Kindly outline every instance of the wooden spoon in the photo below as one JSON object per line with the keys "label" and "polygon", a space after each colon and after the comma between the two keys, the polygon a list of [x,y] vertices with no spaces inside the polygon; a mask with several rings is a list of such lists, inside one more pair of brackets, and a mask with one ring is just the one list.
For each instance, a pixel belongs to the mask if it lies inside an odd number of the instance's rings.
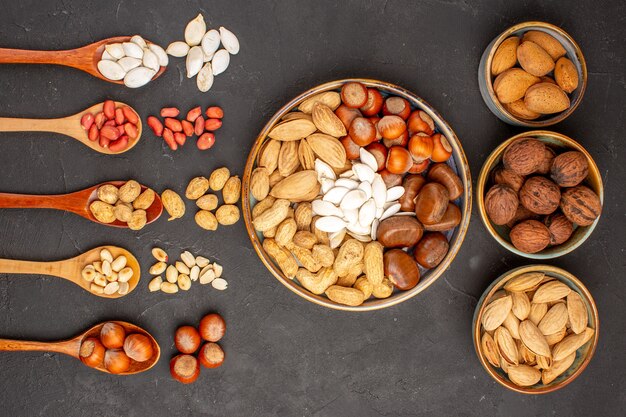
{"label": "wooden spoon", "polygon": [[[31,195],[7,193],[0,193],[0,208],[37,208],[54,209],[68,211],[81,216],[97,223],[115,227],[128,228],[127,223],[116,220],[112,223],[103,223],[96,219],[89,209],[89,205],[97,198],[97,190],[101,185],[110,184],[119,188],[127,181],[110,181],[99,184],[86,189],[67,194],[49,195]],[[162,202],[159,195],[155,192],[155,199],[151,206],[146,210],[147,222],[146,224],[150,224],[160,217],[163,210]],[[142,192],[148,188],[143,185],[141,185]]]}
{"label": "wooden spoon", "polygon": [[[132,253],[123,248],[112,246],[101,246],[90,250],[76,257],[65,260],[46,262],[39,262],[4,259],[0,259],[0,273],[11,274],[29,274],[54,276],[68,280],[94,295],[106,298],[119,298],[133,291],[139,282],[141,274],[139,263]],[[111,253],[114,259],[123,254],[127,259],[127,266],[133,270],[133,277],[128,281],[129,287],[128,293],[123,295],[117,293],[109,295],[95,293],[90,290],[90,283],[82,278],[81,271],[87,265],[100,260],[100,251],[107,248]]]}
{"label": "wooden spoon", "polygon": [[[101,60],[105,45],[113,43],[129,42],[132,37],[126,36],[119,36],[106,39],[78,48],[70,50],[54,51],[42,51],[0,48],[0,64],[4,63],[9,64],[52,64],[72,67],[86,72],[96,77],[109,82],[123,85],[123,80],[109,80],[100,73],[97,67],[97,63]],[[152,80],[156,79],[165,71],[166,67],[160,67],[159,71],[155,74]]]}
{"label": "wooden spoon", "polygon": [[[82,343],[85,339],[90,337],[99,338],[102,326],[107,323],[101,323],[92,327],[81,334],[71,339],[53,342],[26,341],[7,339],[0,339],[0,351],[38,351],[55,352],[65,354],[80,360],[80,348]],[[131,367],[126,371],[118,375],[131,375],[146,371],[153,367],[158,361],[160,357],[160,348],[157,342],[152,335],[140,327],[123,321],[112,321],[124,327],[126,334],[139,333],[149,338],[153,345],[153,356],[146,361],[142,362],[131,360]],[[110,373],[102,364],[93,368],[103,372]]]}
{"label": "wooden spoon", "polygon": [[[90,141],[88,137],[88,131],[84,130],[81,125],[81,117],[86,113],[92,113],[94,116],[103,110],[103,103],[98,103],[73,115],[62,118],[50,119],[0,118],[0,132],[51,132],[63,134],[79,141],[85,145],[98,152],[105,154],[118,154],[126,152],[135,146],[139,140],[142,132],[142,123],[140,117],[137,124],[137,138],[130,138],[126,148],[120,151],[115,152],[100,146],[98,141]],[[115,108],[129,106],[122,102],[115,102]],[[133,109],[137,115],[139,114]]]}

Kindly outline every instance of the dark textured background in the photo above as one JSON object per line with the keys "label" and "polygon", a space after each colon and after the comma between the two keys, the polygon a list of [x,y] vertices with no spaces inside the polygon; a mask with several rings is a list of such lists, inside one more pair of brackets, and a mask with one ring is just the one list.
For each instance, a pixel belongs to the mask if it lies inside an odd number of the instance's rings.
{"label": "dark textured background", "polygon": [[[0,66],[0,114],[4,116],[55,117],[74,113],[108,97],[128,102],[145,118],[165,106],[221,105],[227,114],[213,150],[201,154],[192,144],[173,154],[148,132],[133,150],[121,156],[102,156],[67,138],[51,134],[0,134],[0,191],[51,194],[77,190],[105,180],[134,178],[161,191],[168,186],[182,193],[188,180],[225,164],[241,174],[250,144],[267,119],[287,100],[318,83],[353,76],[377,78],[405,86],[431,103],[453,127],[464,145],[475,179],[485,157],[501,141],[523,130],[499,122],[481,101],[476,78],[479,57],[490,40],[510,25],[533,18],[563,26],[583,47],[589,70],[588,90],[580,107],[568,120],[552,128],[581,142],[596,159],[606,187],[603,217],[590,239],[575,252],[547,263],[564,268],[583,279],[597,302],[602,323],[598,351],[585,372],[567,388],[546,396],[522,396],[502,388],[483,371],[472,348],[470,325],[477,298],[492,280],[511,268],[531,263],[502,249],[486,232],[475,210],[466,241],[450,270],[422,295],[393,308],[366,314],[351,314],[324,309],[294,296],[266,271],[252,249],[242,223],[208,234],[195,226],[192,214],[172,223],[163,219],[139,232],[110,229],[75,216],[52,211],[1,210],[0,215],[0,257],[39,260],[66,258],[106,242],[133,250],[147,271],[153,245],[164,247],[175,257],[183,248],[215,258],[223,265],[231,288],[222,293],[200,285],[175,296],[147,292],[147,274],[133,293],[119,301],[94,298],[69,283],[46,277],[0,275],[0,336],[49,340],[69,337],[100,321],[123,318],[151,331],[162,346],[162,359],[152,371],[127,378],[97,373],[66,355],[0,352],[0,414],[4,416],[256,416],[383,416],[439,415],[470,416],[502,415],[621,416],[626,405],[624,278],[626,273],[624,136],[626,8],[623,1],[351,1],[333,2],[137,1],[1,0],[0,5],[0,45],[14,48],[53,49],[72,48],[111,36],[140,34],[163,45],[182,38],[185,24],[201,10],[211,28],[224,25],[239,35],[241,50],[207,95],[197,92],[195,81],[184,78],[184,60],[172,59],[167,72],[157,81],[137,91],[112,85],[75,70],[49,66]],[[173,353],[173,332],[179,324],[194,324],[208,311],[220,311],[230,326],[222,344],[228,356],[223,368],[204,372],[197,383],[186,387],[169,378],[168,362]]]}

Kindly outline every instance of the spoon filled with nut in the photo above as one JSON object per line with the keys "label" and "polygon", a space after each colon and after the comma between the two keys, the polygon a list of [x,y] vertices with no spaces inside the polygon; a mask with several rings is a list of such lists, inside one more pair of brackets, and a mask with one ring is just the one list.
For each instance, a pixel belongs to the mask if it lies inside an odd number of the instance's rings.
{"label": "spoon filled with nut", "polygon": [[53,195],[32,195],[5,193],[0,193],[0,208],[41,208],[68,211],[81,216],[94,222],[110,226],[138,230],[158,219],[163,211],[163,206],[160,196],[151,189],[133,180],[127,181],[111,181],[99,184],[73,193]]}
{"label": "spoon filled with nut", "polygon": [[13,274],[34,274],[54,276],[68,280],[94,295],[106,298],[119,298],[132,292],[138,284],[140,277],[140,266],[134,255],[125,249],[113,246],[101,246],[90,250],[76,257],[64,260],[47,262],[37,262],[20,260],[0,259],[0,273]]}
{"label": "spoon filled with nut", "polygon": [[158,362],[160,355],[160,347],[152,335],[140,327],[123,321],[108,321],[94,326],[73,338],[67,340],[52,342],[27,341],[7,339],[0,339],[0,351],[41,351],[62,353],[81,360],[85,365],[106,373],[125,375],[130,375],[146,371],[153,367]]}

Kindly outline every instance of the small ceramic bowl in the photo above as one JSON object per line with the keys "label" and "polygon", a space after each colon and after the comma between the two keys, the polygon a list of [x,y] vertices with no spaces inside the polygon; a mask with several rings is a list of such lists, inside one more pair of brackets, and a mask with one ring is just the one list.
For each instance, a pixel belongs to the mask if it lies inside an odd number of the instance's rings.
{"label": "small ceramic bowl", "polygon": [[501,245],[513,253],[532,259],[550,259],[564,255],[576,249],[589,237],[600,219],[600,216],[590,226],[577,226],[569,239],[561,245],[550,246],[538,253],[526,253],[519,250],[510,242],[509,236],[510,228],[505,225],[496,225],[492,223],[486,212],[484,197],[491,185],[491,173],[501,162],[505,150],[511,143],[520,138],[527,137],[538,139],[559,153],[570,150],[580,151],[586,156],[589,167],[589,173],[583,183],[595,192],[603,203],[603,184],[601,175],[592,157],[579,143],[564,135],[549,131],[530,131],[511,137],[496,148],[488,157],[482,167],[477,181],[476,194],[478,209],[483,223],[493,238]]}
{"label": "small ceramic bowl", "polygon": [[[576,379],[584,370],[593,356],[598,342],[599,332],[599,320],[597,308],[592,296],[580,280],[570,273],[562,269],[548,265],[530,265],[517,268],[507,272],[496,279],[485,291],[480,298],[476,307],[472,323],[473,341],[476,353],[482,365],[490,376],[502,385],[514,391],[526,394],[542,394],[552,392],[564,387]],[[593,328],[595,332],[591,340],[577,350],[575,359],[571,367],[545,386],[541,381],[536,385],[528,387],[521,387],[511,382],[504,371],[491,365],[481,352],[481,325],[482,317],[487,301],[511,279],[527,272],[541,272],[564,283],[580,295],[588,311],[588,327]]]}
{"label": "small ceramic bowl", "polygon": [[[567,118],[577,108],[581,101],[587,85],[587,70],[584,57],[580,48],[573,38],[562,29],[554,25],[543,22],[532,21],[521,23],[510,27],[499,35],[487,46],[480,60],[478,75],[479,88],[483,99],[488,108],[501,120],[512,125],[536,128],[553,125]],[[567,52],[566,56],[573,62],[578,72],[579,83],[578,88],[570,94],[570,107],[565,111],[551,115],[546,115],[534,120],[522,119],[513,115],[498,101],[493,88],[491,72],[492,60],[499,45],[506,39],[512,36],[522,36],[526,32],[532,30],[541,31],[551,35],[559,41]]]}
{"label": "small ceramic bowl", "polygon": [[[354,311],[369,311],[389,307],[407,300],[421,292],[437,280],[449,267],[459,250],[466,234],[470,220],[472,192],[469,165],[458,137],[437,111],[421,98],[399,86],[382,81],[366,79],[345,79],[331,82],[317,86],[301,94],[287,103],[272,117],[259,134],[251,149],[245,168],[242,183],[242,212],[246,228],[254,248],[263,263],[274,276],[284,285],[299,296],[318,305],[339,310]],[[387,299],[369,299],[359,306],[347,306],[334,302],[323,295],[315,295],[299,285],[297,281],[286,277],[262,247],[263,235],[255,230],[252,224],[251,208],[257,203],[250,191],[250,181],[252,172],[256,167],[258,153],[267,137],[268,132],[288,113],[297,108],[300,103],[309,97],[325,91],[339,91],[346,82],[360,82],[367,87],[376,88],[385,96],[390,95],[402,97],[409,101],[413,109],[421,109],[433,118],[437,131],[445,135],[453,149],[451,158],[447,162],[461,179],[464,190],[463,196],[457,202],[462,214],[461,223],[455,228],[445,233],[449,241],[449,252],[438,266],[423,273],[417,286],[407,291],[396,291]]]}

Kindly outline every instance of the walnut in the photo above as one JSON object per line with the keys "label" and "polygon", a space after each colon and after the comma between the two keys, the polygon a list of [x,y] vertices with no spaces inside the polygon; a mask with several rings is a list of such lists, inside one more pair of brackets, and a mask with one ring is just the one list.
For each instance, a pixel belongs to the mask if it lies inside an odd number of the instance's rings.
{"label": "walnut", "polygon": [[503,225],[510,221],[515,215],[519,203],[517,195],[515,191],[506,185],[496,184],[488,192],[485,197],[485,208],[489,217],[494,224],[499,225]]}
{"label": "walnut", "polygon": [[542,162],[535,172],[539,174],[545,175],[549,173],[554,159],[555,159],[556,153],[548,146],[544,146],[545,148],[543,161]]}
{"label": "walnut", "polygon": [[561,213],[554,213],[544,218],[544,224],[547,226],[550,233],[550,245],[559,245],[565,242],[569,239],[573,232],[573,225],[571,221],[567,219],[567,217]]}
{"label": "walnut", "polygon": [[560,207],[566,217],[572,222],[581,226],[590,226],[599,216],[602,209],[602,204],[597,194],[586,186],[579,185],[575,187],[566,189],[563,193],[561,197]]}
{"label": "walnut", "polygon": [[528,175],[536,171],[544,161],[545,155],[545,145],[538,140],[530,138],[523,138],[514,142],[508,146],[503,155],[503,161],[505,168],[509,169],[522,176]]}
{"label": "walnut", "polygon": [[539,214],[551,214],[558,208],[561,195],[559,187],[549,179],[539,176],[528,178],[520,190],[519,196],[521,204],[532,212]]}
{"label": "walnut", "polygon": [[503,167],[499,167],[494,171],[493,176],[493,181],[497,184],[503,184],[508,186],[514,190],[517,193],[523,185],[525,178],[511,170],[509,170]]}
{"label": "walnut", "polygon": [[514,226],[510,233],[510,238],[513,245],[519,250],[526,253],[536,253],[546,248],[550,242],[550,233],[547,227],[537,220],[526,220]]}
{"label": "walnut", "polygon": [[556,183],[562,187],[572,187],[578,185],[587,177],[589,170],[588,162],[586,157],[582,152],[574,151],[570,151],[559,155],[553,161],[550,171],[550,176]]}
{"label": "walnut", "polygon": [[519,204],[514,217],[507,224],[508,227],[511,228],[518,223],[522,221],[531,219],[533,220],[537,220],[541,217],[537,214],[532,212],[523,206],[524,205]]}

